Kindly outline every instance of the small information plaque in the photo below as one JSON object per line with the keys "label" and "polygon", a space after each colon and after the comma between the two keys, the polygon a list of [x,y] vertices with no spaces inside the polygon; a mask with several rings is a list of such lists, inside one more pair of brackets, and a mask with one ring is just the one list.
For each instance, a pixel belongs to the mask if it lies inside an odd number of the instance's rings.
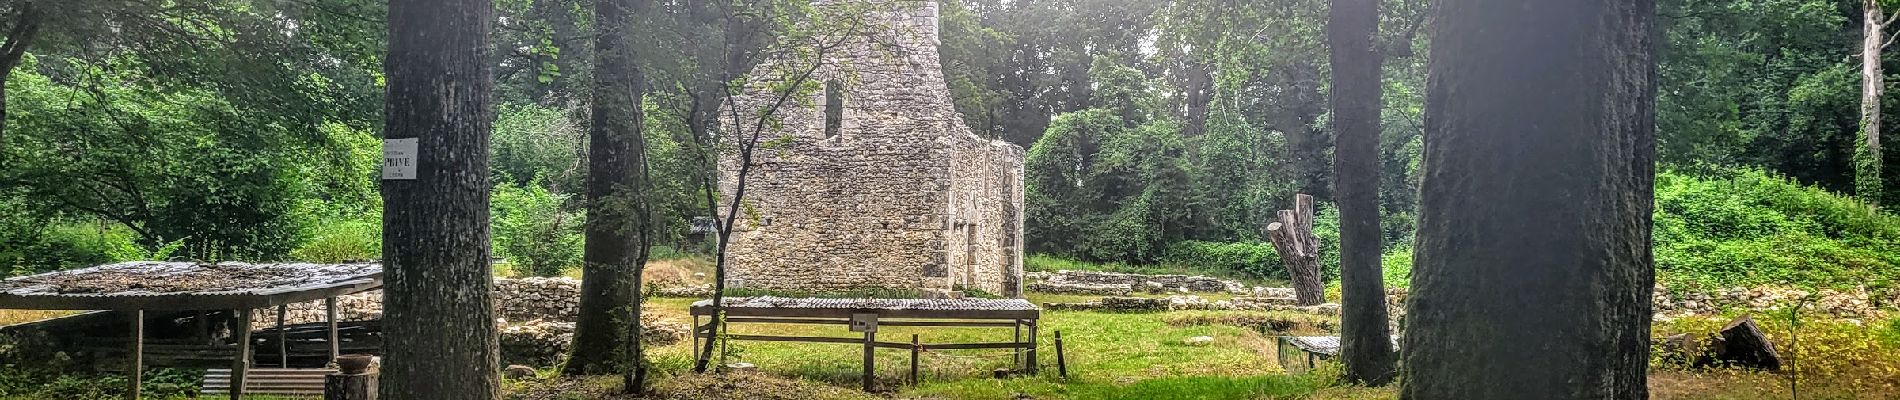
{"label": "small information plaque", "polygon": [[850,331],[857,332],[876,332],[877,328],[878,314],[872,313],[854,313],[850,322]]}
{"label": "small information plaque", "polygon": [[418,145],[418,138],[406,138],[402,139],[385,139],[383,150],[384,159],[382,171],[382,180],[411,180],[416,179],[416,164]]}

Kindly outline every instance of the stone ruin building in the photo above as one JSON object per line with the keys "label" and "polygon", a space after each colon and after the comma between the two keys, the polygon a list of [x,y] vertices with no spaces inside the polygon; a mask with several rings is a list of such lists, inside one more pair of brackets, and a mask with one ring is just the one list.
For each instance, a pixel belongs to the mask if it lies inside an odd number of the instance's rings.
{"label": "stone ruin building", "polygon": [[[814,0],[814,7],[833,10],[866,8],[861,36],[822,39],[838,45],[814,52],[821,61],[808,80],[823,88],[788,102],[775,114],[781,124],[763,131],[749,172],[741,209],[728,250],[730,287],[790,291],[845,291],[877,289],[931,293],[975,289],[1002,296],[1021,296],[1023,255],[1023,149],[1007,142],[977,137],[956,112],[939,63],[938,2],[923,0]],[[807,60],[768,59],[753,71],[754,85],[725,106],[739,115],[754,115],[778,97],[763,86],[813,64]],[[736,190],[740,156],[729,148],[720,160],[721,189],[729,200]],[[720,122],[723,130],[735,125],[729,118]]]}

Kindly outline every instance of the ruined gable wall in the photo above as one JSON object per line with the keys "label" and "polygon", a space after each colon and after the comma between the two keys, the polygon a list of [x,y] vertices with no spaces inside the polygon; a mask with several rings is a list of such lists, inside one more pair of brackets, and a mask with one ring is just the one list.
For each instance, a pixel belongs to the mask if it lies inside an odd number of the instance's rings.
{"label": "ruined gable wall", "polygon": [[[937,60],[935,2],[903,1],[877,4],[897,8],[872,14],[870,36],[854,38],[827,53],[822,66],[813,72],[818,90],[804,93],[778,112],[781,128],[764,133],[762,141],[786,138],[754,155],[757,162],[749,176],[744,209],[729,249],[730,286],[767,289],[811,290],[947,288],[945,242],[950,187],[951,129],[961,123],[954,112]],[[843,94],[843,127],[835,137],[826,137],[823,83],[828,80],[840,81]],[[801,70],[797,60],[774,60],[760,67],[753,76],[761,81]],[[756,87],[734,102],[742,114],[776,100],[772,94]],[[736,190],[737,156],[728,153],[721,161],[721,185],[728,198]],[[814,2],[816,7],[835,7],[842,3]],[[868,2],[854,0],[850,6],[862,6]]]}
{"label": "ruined gable wall", "polygon": [[999,140],[986,140],[978,138],[965,129],[964,134],[952,147],[951,184],[948,207],[952,222],[947,249],[953,285],[979,289],[995,295],[1020,296],[1022,269],[1022,174],[1024,153],[1021,148]]}

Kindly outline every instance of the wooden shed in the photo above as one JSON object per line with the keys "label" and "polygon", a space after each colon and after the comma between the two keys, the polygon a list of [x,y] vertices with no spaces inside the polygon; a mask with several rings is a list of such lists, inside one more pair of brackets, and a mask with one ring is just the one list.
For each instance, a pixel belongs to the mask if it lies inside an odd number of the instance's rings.
{"label": "wooden shed", "polygon": [[[276,307],[279,312],[276,345],[286,346],[283,311],[288,304],[322,300],[327,300],[327,339],[332,359],[339,352],[335,297],[380,288],[383,282],[380,263],[325,264],[289,263],[259,264],[233,262],[213,263],[135,261],[0,280],[0,309],[65,310],[111,310],[126,316],[130,338],[127,342],[129,383],[133,399],[138,397],[144,360],[147,311],[196,312],[199,329],[210,329],[206,316],[227,313],[234,340],[226,347],[231,347],[230,397],[235,400],[245,393],[246,373],[251,368],[252,318],[254,310]],[[278,353],[287,360],[290,352],[280,347]]]}

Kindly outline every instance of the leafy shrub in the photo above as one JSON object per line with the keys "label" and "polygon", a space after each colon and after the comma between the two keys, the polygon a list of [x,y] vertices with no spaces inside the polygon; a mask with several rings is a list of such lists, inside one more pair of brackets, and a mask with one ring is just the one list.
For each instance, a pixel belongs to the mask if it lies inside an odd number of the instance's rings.
{"label": "leafy shrub", "polygon": [[1202,267],[1233,271],[1248,276],[1267,279],[1288,279],[1287,272],[1271,243],[1257,242],[1237,242],[1233,243],[1197,241],[1190,240],[1175,243],[1169,246],[1163,256],[1161,263],[1165,265]]}
{"label": "leafy shrub", "polygon": [[358,220],[331,220],[318,223],[311,239],[299,245],[291,254],[294,259],[311,262],[332,263],[354,261],[375,260],[381,258],[381,223],[379,219],[366,218]]}
{"label": "leafy shrub", "polygon": [[13,227],[0,239],[0,276],[14,276],[85,267],[120,261],[147,259],[164,259],[177,250],[181,243],[175,242],[154,250],[147,250],[136,242],[137,236],[127,228],[114,224],[91,224],[57,223],[49,226]]}
{"label": "leafy shrub", "polygon": [[1670,172],[1660,173],[1657,179],[1654,242],[1659,280],[1671,285],[1711,288],[1737,286],[1788,285],[1844,288],[1865,285],[1876,289],[1892,287],[1900,264],[1900,217],[1882,213],[1855,199],[1796,183],[1788,179],[1755,170],[1740,170],[1717,177],[1702,177]]}
{"label": "leafy shrub", "polygon": [[569,195],[551,192],[534,182],[525,185],[497,184],[491,197],[491,226],[493,246],[497,255],[507,260],[519,274],[534,276],[560,276],[563,270],[580,264],[582,255],[584,215],[565,206]]}

